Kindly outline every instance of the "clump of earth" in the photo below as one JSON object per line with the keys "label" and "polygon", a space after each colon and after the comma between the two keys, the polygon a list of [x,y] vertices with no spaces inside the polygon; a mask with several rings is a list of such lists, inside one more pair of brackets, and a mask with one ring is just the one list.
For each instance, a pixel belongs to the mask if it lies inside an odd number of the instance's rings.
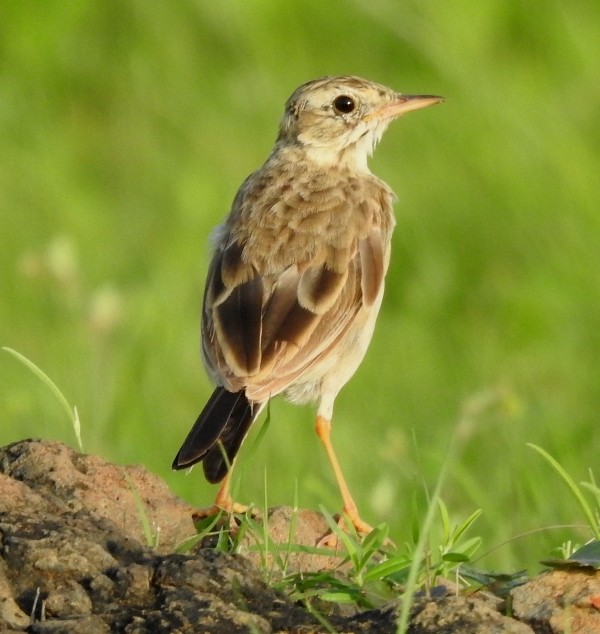
{"label": "clump of earth", "polygon": [[[400,596],[378,609],[336,608],[317,615],[264,582],[264,560],[241,545],[247,555],[232,555],[199,543],[183,555],[176,548],[195,534],[194,509],[171,493],[164,482],[140,466],[118,466],[92,455],[83,455],[60,443],[24,439],[0,449],[0,633],[89,634],[119,632],[131,634],[214,633],[296,633],[323,632],[395,634]],[[484,592],[467,593],[442,582],[434,593],[415,597],[408,631],[412,634],[533,634],[600,634],[600,573],[594,570],[571,570],[550,570],[511,590],[509,598],[500,599]],[[273,543],[288,543],[293,520],[294,543],[314,546],[329,529],[319,513],[282,507],[269,511],[268,530]],[[291,555],[287,570],[305,574],[336,569],[343,576],[339,557],[300,553]],[[159,528],[160,541],[153,547],[148,546],[148,527],[154,536]],[[146,531],[140,518],[147,518]]]}

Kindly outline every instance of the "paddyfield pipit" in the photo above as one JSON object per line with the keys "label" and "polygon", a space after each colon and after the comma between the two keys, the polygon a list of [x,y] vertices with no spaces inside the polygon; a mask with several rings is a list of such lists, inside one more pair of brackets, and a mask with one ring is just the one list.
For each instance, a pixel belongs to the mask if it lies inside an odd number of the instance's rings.
{"label": "paddyfield pipit", "polygon": [[403,95],[381,85],[353,76],[325,77],[300,86],[287,101],[274,148],[263,166],[243,181],[227,218],[213,233],[214,252],[207,276],[202,316],[202,349],[205,366],[217,387],[186,438],[172,465],[179,470],[202,460],[206,479],[213,484],[224,480],[211,510],[238,511],[229,494],[230,469],[248,430],[270,398],[282,392],[293,403],[317,402],[316,431],[328,454],[343,500],[343,511],[361,534],[372,528],[361,520],[329,439],[335,397],[360,365],[371,339],[384,291],[384,281],[390,257],[390,242],[395,222],[392,208],[393,194],[389,187],[370,172],[366,161],[390,122],[403,114],[441,102],[441,97],[425,95]]}

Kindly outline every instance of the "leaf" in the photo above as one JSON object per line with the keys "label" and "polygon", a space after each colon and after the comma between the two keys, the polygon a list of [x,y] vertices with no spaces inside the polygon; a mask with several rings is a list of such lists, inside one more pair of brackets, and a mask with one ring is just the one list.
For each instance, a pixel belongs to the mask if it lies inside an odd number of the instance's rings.
{"label": "leaf", "polygon": [[462,553],[458,552],[450,552],[443,555],[442,558],[443,561],[457,563],[461,563],[469,561],[470,558],[466,555]]}
{"label": "leaf", "polygon": [[321,600],[334,603],[341,604],[355,604],[357,599],[355,593],[351,592],[322,592],[318,595]]}
{"label": "leaf", "polygon": [[512,589],[525,583],[529,580],[526,570],[520,570],[513,573],[499,573],[479,571],[465,566],[461,567],[461,576],[476,582],[497,596],[503,598],[507,597],[509,593]]}
{"label": "leaf", "polygon": [[364,576],[365,583],[379,579],[384,579],[402,570],[405,570],[411,566],[412,560],[404,556],[400,557],[394,558],[385,561],[369,569],[367,573]]}
{"label": "leaf", "polygon": [[481,509],[477,509],[461,524],[455,529],[452,538],[455,543],[459,540],[462,535],[470,528],[481,515],[483,511]]}
{"label": "leaf", "polygon": [[568,559],[558,560],[544,560],[541,563],[552,568],[561,569],[588,569],[600,570],[600,541],[593,540],[577,550]]}

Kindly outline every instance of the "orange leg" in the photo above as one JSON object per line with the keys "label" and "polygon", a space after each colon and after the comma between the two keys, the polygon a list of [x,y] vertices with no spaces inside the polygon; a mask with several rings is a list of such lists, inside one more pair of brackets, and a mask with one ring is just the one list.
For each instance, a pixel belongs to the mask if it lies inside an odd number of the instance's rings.
{"label": "orange leg", "polygon": [[[330,439],[331,429],[331,421],[318,414],[316,421],[316,433],[323,444],[327,453],[330,462],[343,500],[343,512],[348,518],[358,533],[363,534],[367,534],[373,530],[371,526],[362,520],[359,515],[357,507],[352,497],[338,461]],[[343,526],[343,518],[340,518],[339,526]],[[323,543],[327,545],[331,545],[327,538]]]}
{"label": "orange leg", "polygon": [[249,507],[235,502],[233,500],[230,493],[230,482],[232,470],[230,470],[225,477],[218,491],[214,504],[215,508],[231,513],[237,513],[241,514],[246,513]]}
{"label": "orange leg", "polygon": [[[230,494],[230,481],[232,470],[231,468],[223,480],[223,481],[218,491],[214,502],[212,506],[207,507],[196,510],[193,515],[194,519],[197,520],[212,516],[222,512],[228,513],[229,515],[238,514],[244,514],[248,511],[249,507],[241,504],[235,503]],[[232,517],[232,521],[235,525],[235,521]]]}

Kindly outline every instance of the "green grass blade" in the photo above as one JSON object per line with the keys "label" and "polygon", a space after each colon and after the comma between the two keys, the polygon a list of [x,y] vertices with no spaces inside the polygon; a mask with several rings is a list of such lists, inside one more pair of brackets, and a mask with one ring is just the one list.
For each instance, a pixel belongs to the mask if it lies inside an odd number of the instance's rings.
{"label": "green grass blade", "polygon": [[355,541],[339,525],[331,514],[320,504],[320,511],[323,515],[332,532],[344,546],[348,556],[353,565],[354,569],[358,570],[360,559],[359,547]]}
{"label": "green grass blade", "polygon": [[13,349],[8,347],[2,347],[2,349],[13,356],[22,363],[49,388],[66,412],[72,424],[79,448],[83,450],[81,435],[81,428],[79,416],[76,407],[72,408],[66,398],[58,387],[43,370],[25,356]]}
{"label": "green grass blade", "polygon": [[270,402],[271,401],[267,402],[265,419],[256,436],[252,444],[250,449],[250,453],[254,452],[258,448],[270,426],[271,418]]}
{"label": "green grass blade", "polygon": [[452,534],[452,542],[454,543],[458,542],[463,535],[476,521],[480,517],[482,513],[481,509],[477,509],[461,524],[455,528]]}
{"label": "green grass blade", "polygon": [[79,416],[78,411],[76,406],[73,406],[73,414],[72,423],[74,431],[78,445],[80,451],[83,451],[83,447],[81,433],[81,425]]}
{"label": "green grass blade", "polygon": [[129,475],[125,472],[123,472],[124,477],[127,482],[134,500],[134,502],[148,548],[157,548],[159,544],[159,531],[154,531],[151,525],[145,506],[133,481]]}
{"label": "green grass blade", "polygon": [[538,452],[555,470],[561,477],[577,501],[583,513],[587,519],[588,523],[594,534],[595,538],[600,540],[600,526],[591,508],[579,487],[557,460],[553,458],[550,454],[540,447],[531,443],[527,443],[528,446]]}
{"label": "green grass blade", "polygon": [[365,573],[364,578],[365,583],[374,581],[386,578],[408,568],[411,564],[411,560],[404,556],[400,556],[389,559],[371,568]]}
{"label": "green grass blade", "polygon": [[446,542],[450,539],[451,533],[449,514],[446,505],[440,497],[437,501],[439,508],[440,516],[442,524],[443,530],[443,541]]}
{"label": "green grass blade", "polygon": [[441,491],[446,478],[449,467],[453,457],[453,452],[449,452],[441,468],[436,484],[435,488],[431,496],[425,517],[420,529],[419,539],[415,547],[413,554],[413,560],[409,569],[408,577],[405,586],[405,590],[402,596],[400,604],[400,610],[397,630],[398,634],[404,634],[408,631],[408,627],[410,615],[410,610],[416,590],[419,571],[427,547],[427,543],[432,526],[439,507],[438,502],[441,497]]}
{"label": "green grass blade", "polygon": [[416,591],[419,572],[426,553],[429,537],[435,516],[444,506],[440,504],[442,489],[446,481],[450,468],[454,463],[464,443],[471,437],[476,426],[478,417],[484,412],[497,405],[501,400],[501,395],[495,391],[489,390],[475,395],[465,402],[459,419],[450,442],[445,458],[441,466],[433,493],[428,499],[428,508],[424,519],[419,531],[419,537],[413,553],[413,558],[405,585],[405,590],[401,598],[397,626],[397,634],[405,634],[408,630],[412,603]]}

